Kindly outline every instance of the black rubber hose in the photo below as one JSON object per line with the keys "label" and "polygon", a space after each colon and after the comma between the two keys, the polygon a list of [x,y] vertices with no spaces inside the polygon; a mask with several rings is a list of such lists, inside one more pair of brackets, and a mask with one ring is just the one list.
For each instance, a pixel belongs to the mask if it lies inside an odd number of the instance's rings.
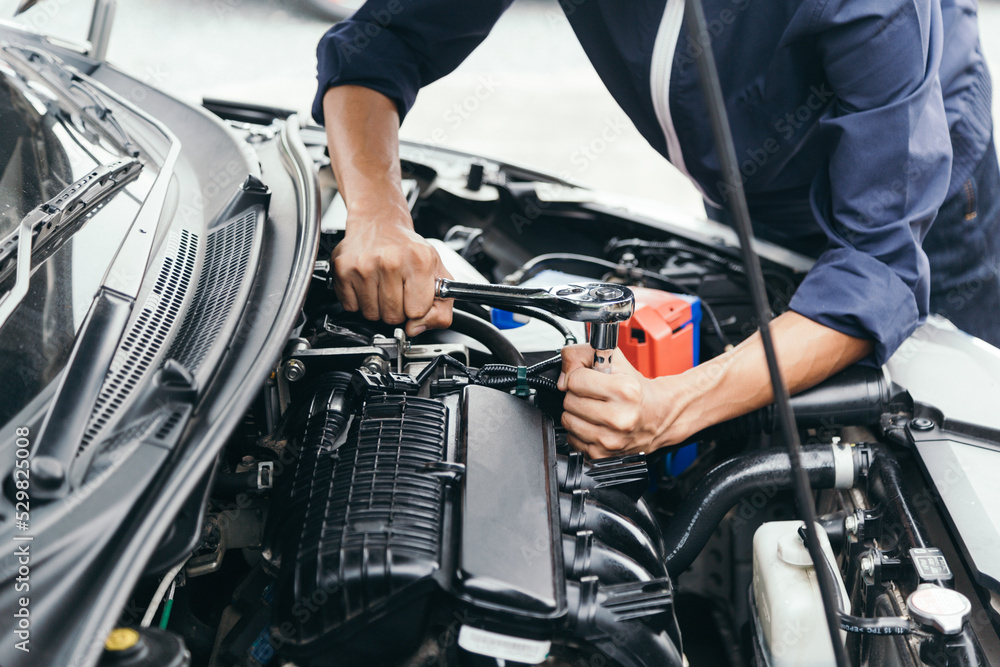
{"label": "black rubber hose", "polygon": [[[670,576],[675,577],[688,568],[701,551],[727,512],[743,498],[756,491],[766,490],[769,494],[794,488],[790,459],[786,450],[772,449],[742,455],[725,461],[708,472],[680,504],[664,530],[664,538],[667,568]],[[813,488],[833,488],[837,479],[833,447],[828,444],[801,448],[802,463]]]}
{"label": "black rubber hose", "polygon": [[578,342],[575,336],[563,322],[553,315],[540,309],[524,306],[513,306],[509,305],[502,308],[502,309],[510,312],[524,315],[536,319],[550,325],[558,331],[563,337],[566,345],[576,344]]}
{"label": "black rubber hose", "polygon": [[488,322],[492,323],[489,309],[484,306],[470,302],[456,300],[454,303],[454,308],[462,310]]}
{"label": "black rubber hose", "polygon": [[894,555],[910,548],[925,548],[927,544],[926,534],[921,519],[911,507],[903,487],[903,475],[899,462],[889,449],[881,445],[869,445],[872,454],[868,472],[868,496],[873,506],[882,508],[882,519],[879,540],[880,546]]}
{"label": "black rubber hose", "polygon": [[453,319],[450,329],[454,331],[468,336],[483,344],[499,362],[519,366],[525,365],[525,359],[514,345],[493,325],[475,316],[460,310],[453,310]]}

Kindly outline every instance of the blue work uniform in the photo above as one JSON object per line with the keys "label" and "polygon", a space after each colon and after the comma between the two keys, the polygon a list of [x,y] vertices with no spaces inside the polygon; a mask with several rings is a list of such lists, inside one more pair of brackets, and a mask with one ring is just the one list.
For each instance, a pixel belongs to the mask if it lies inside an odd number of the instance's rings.
{"label": "blue work uniform", "polygon": [[[998,170],[992,139],[991,82],[979,42],[975,0],[702,0],[756,234],[817,259],[788,305],[792,310],[845,334],[875,340],[874,362],[882,364],[932,309],[945,312],[964,329],[999,345],[1000,253]],[[721,220],[730,194],[722,181],[705,103],[698,84],[696,57],[707,44],[687,33],[682,21],[684,0],[560,0],[561,6],[598,75],[647,141],[693,181]],[[318,90],[312,115],[323,123],[322,96],[329,87],[346,84],[365,86],[389,96],[404,117],[421,88],[453,70],[485,37],[512,0],[369,0],[353,17],[329,29],[318,46]]]}

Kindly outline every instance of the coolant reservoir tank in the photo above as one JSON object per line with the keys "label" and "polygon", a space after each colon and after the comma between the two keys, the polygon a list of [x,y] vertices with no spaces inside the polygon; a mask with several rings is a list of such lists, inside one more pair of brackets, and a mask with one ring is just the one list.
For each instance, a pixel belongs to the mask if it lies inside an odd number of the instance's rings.
{"label": "coolant reservoir tank", "polygon": [[[756,605],[756,626],[757,636],[769,667],[834,667],[836,663],[830,640],[818,582],[807,548],[798,533],[803,521],[765,522],[755,533],[753,544],[753,594]],[[823,529],[818,529],[822,549],[833,569],[844,609],[850,609],[849,598],[828,539]],[[846,632],[841,632],[842,640],[846,639]]]}

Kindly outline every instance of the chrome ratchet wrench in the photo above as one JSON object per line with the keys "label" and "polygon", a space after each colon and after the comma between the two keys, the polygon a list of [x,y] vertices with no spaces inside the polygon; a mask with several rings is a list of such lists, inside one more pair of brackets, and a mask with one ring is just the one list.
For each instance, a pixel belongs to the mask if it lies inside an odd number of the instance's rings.
{"label": "chrome ratchet wrench", "polygon": [[464,283],[438,278],[435,287],[435,296],[440,299],[456,299],[501,308],[508,306],[525,306],[541,309],[566,319],[590,324],[590,344],[594,350],[594,369],[610,374],[612,353],[617,346],[619,322],[628,320],[633,314],[635,301],[633,293],[628,287],[607,283],[574,283],[551,287],[522,287],[505,285]]}

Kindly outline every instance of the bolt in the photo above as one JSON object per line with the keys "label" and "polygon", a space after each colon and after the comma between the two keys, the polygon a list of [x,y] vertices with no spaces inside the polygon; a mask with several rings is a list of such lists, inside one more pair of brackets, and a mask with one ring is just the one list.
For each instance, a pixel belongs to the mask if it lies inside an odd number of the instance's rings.
{"label": "bolt", "polygon": [[859,524],[857,517],[854,515],[848,515],[845,520],[845,528],[848,534],[853,536],[857,536],[858,532]]}
{"label": "bolt", "polygon": [[621,298],[623,293],[620,289],[611,287],[600,287],[594,291],[594,296],[603,301],[610,301]]}
{"label": "bolt", "polygon": [[861,558],[860,563],[860,568],[862,573],[867,576],[872,576],[874,573],[875,565],[874,561],[871,557],[866,555]]}
{"label": "bolt", "polygon": [[383,374],[388,372],[388,364],[383,358],[376,355],[370,355],[363,360],[362,367],[374,374]]}
{"label": "bolt", "polygon": [[928,431],[934,428],[935,424],[932,420],[925,418],[918,418],[911,420],[910,425],[912,429],[919,431]]}
{"label": "bolt", "polygon": [[286,379],[291,382],[294,382],[301,379],[305,375],[306,369],[303,363],[297,359],[292,359],[287,362],[284,367],[284,375]]}

